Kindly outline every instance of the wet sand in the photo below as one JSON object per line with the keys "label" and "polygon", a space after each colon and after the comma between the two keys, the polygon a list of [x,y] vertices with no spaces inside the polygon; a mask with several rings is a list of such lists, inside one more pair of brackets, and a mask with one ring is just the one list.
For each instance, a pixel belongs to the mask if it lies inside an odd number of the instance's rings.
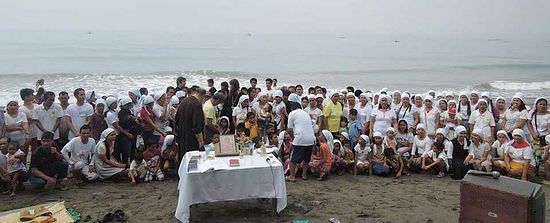
{"label": "wet sand", "polygon": [[[191,222],[290,222],[294,219],[307,219],[311,222],[327,222],[333,217],[343,222],[457,222],[459,215],[459,194],[460,181],[453,180],[448,177],[440,179],[430,175],[417,174],[397,179],[372,176],[330,176],[328,180],[320,182],[310,177],[308,181],[299,180],[295,183],[287,183],[288,197],[288,206],[277,216],[275,210],[270,202],[256,199],[228,202],[220,202],[194,205],[191,209]],[[92,183],[79,187],[68,181],[69,191],[59,191],[51,189],[41,190],[26,190],[17,195],[16,199],[12,200],[6,195],[0,195],[2,203],[0,211],[4,211],[51,201],[65,200],[67,207],[72,207],[81,213],[83,221],[88,215],[92,219],[87,222],[95,222],[106,213],[119,209],[124,210],[128,216],[128,222],[178,222],[174,217],[177,201],[177,179],[170,179],[163,182],[144,183],[133,186],[124,181],[115,182],[109,181]],[[546,202],[550,205],[550,186],[543,186],[546,196]],[[546,205],[546,220],[550,219],[550,206]]]}

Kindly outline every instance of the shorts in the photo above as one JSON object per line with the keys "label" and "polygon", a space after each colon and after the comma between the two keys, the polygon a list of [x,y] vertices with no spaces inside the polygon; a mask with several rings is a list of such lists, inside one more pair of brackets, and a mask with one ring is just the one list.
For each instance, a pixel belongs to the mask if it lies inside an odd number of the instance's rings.
{"label": "shorts", "polygon": [[292,145],[291,158],[291,162],[294,163],[299,163],[304,162],[309,163],[311,158],[312,150],[313,146],[300,146]]}

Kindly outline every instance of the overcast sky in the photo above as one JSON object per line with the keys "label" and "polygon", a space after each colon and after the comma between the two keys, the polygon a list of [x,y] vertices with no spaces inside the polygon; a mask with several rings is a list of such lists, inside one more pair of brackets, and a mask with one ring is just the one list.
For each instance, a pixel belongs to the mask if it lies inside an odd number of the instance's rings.
{"label": "overcast sky", "polygon": [[53,1],[31,0],[20,1],[0,0],[0,30],[20,29],[25,30],[45,30],[60,29],[136,31],[244,33],[337,33],[408,35],[423,36],[446,36],[474,38],[531,39],[550,41],[550,0],[474,0],[403,0],[381,1],[357,0],[182,0],[156,1],[114,0],[77,1],[73,0]]}

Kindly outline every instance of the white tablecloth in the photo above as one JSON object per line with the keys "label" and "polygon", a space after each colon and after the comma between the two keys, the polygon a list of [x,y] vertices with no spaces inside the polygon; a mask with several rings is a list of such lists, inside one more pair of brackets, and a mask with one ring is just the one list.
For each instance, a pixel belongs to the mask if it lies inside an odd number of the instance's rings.
{"label": "white tablecloth", "polygon": [[213,160],[200,160],[198,170],[189,172],[187,170],[188,163],[191,157],[189,151],[184,157],[179,168],[178,172],[180,179],[178,185],[179,195],[177,208],[175,213],[175,217],[182,222],[188,222],[190,215],[190,206],[194,204],[221,201],[240,200],[254,198],[277,198],[277,212],[283,211],[287,204],[287,193],[282,164],[275,158],[270,158],[271,162],[271,168],[266,159],[268,157],[262,157],[256,153],[251,156],[245,156],[240,161],[240,167],[229,167],[229,159],[239,159],[239,157],[217,157]]}

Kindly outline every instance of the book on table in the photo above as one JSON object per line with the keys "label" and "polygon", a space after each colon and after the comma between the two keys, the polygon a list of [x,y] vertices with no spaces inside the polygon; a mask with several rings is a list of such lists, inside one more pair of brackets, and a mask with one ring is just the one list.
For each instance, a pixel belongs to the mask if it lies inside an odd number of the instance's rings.
{"label": "book on table", "polygon": [[229,166],[232,167],[236,167],[240,166],[239,159],[230,159],[229,162]]}

